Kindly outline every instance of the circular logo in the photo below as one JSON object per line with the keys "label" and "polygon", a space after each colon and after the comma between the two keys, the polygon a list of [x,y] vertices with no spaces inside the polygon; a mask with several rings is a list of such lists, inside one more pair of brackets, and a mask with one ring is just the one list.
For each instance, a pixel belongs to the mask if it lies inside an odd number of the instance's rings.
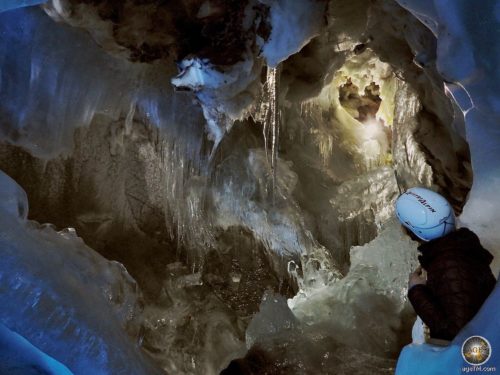
{"label": "circular logo", "polygon": [[466,362],[472,365],[481,365],[487,362],[491,355],[491,346],[487,339],[483,337],[479,336],[472,336],[465,340],[462,346],[462,356]]}

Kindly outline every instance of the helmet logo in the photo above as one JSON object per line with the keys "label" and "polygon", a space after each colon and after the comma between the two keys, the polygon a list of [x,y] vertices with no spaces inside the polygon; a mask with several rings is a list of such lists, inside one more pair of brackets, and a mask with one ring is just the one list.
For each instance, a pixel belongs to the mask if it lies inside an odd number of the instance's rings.
{"label": "helmet logo", "polygon": [[407,191],[406,194],[408,194],[412,195],[417,198],[418,202],[420,203],[430,211],[433,213],[436,213],[436,211],[432,206],[428,204],[426,199],[425,199],[419,195],[411,191]]}

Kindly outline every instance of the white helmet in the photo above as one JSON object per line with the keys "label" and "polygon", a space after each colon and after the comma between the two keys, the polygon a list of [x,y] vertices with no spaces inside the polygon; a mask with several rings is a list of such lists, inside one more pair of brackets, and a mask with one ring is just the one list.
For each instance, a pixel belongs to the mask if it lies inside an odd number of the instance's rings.
{"label": "white helmet", "polygon": [[439,194],[427,189],[416,187],[408,190],[399,197],[396,202],[396,214],[400,222],[407,228],[413,232],[416,236],[425,241],[429,241],[443,236],[455,230],[455,218],[453,210],[451,206],[445,198]]}

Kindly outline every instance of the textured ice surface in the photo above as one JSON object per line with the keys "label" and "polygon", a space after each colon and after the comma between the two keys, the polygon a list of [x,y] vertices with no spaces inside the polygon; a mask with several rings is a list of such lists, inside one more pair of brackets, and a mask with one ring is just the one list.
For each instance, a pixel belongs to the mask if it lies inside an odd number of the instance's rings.
{"label": "textured ice surface", "polygon": [[[262,67],[262,59],[257,58],[253,41],[249,40],[246,47],[247,51],[240,61],[231,66],[224,66],[214,67],[208,59],[188,58],[179,63],[180,74],[171,81],[173,85],[181,89],[189,89],[195,92],[202,107],[207,124],[207,129],[216,149],[223,137],[230,129],[235,120],[244,118],[257,98],[260,88],[258,80],[259,74]],[[322,23],[316,21],[321,18],[325,7],[325,3],[308,0],[303,0],[291,2],[280,0],[258,0],[271,8],[268,21],[271,25],[271,34],[268,40],[262,45],[262,54],[268,66],[273,68],[306,45],[320,30]],[[253,2],[249,2],[245,10],[248,25],[244,24],[244,28],[248,29],[255,15],[252,10]],[[262,44],[260,39],[256,44]]]}
{"label": "textured ice surface", "polygon": [[496,256],[492,267],[497,274],[500,269],[500,232],[497,227],[500,220],[500,201],[497,196],[500,186],[500,165],[497,160],[500,150],[500,134],[497,129],[500,118],[500,98],[498,90],[500,74],[497,68],[500,58],[498,45],[492,42],[500,37],[497,1],[488,1],[481,5],[466,0],[423,2],[419,1],[401,0],[401,4],[416,14],[424,14],[439,24],[438,32],[437,67],[445,80],[454,84],[448,87],[465,113],[467,138],[471,153],[474,181],[467,203],[459,220],[478,234],[484,246],[494,252]]}
{"label": "textured ice surface", "polygon": [[219,70],[207,60],[202,60],[198,58],[186,59],[179,64],[180,74],[172,80],[172,84],[179,89],[189,89],[194,91],[201,105],[207,123],[206,127],[210,138],[214,143],[215,150],[223,137],[230,129],[235,120],[243,118],[258,93],[260,87],[256,81],[262,63],[255,60],[249,53],[243,60],[230,67],[226,67],[224,72]]}
{"label": "textured ice surface", "polygon": [[213,192],[213,199],[217,215],[214,219],[217,225],[223,228],[240,225],[245,226],[272,251],[283,256],[300,255],[320,246],[304,228],[304,224],[300,209],[293,201],[292,195],[297,181],[297,177],[288,164],[280,160],[278,164],[278,179],[273,193],[272,186],[272,178],[264,150],[250,150],[245,160],[230,157],[219,167],[221,185]]}
{"label": "textured ice surface", "polygon": [[436,9],[434,5],[434,0],[422,0],[418,1],[406,0],[398,0],[399,4],[409,10],[430,29],[437,37],[438,30],[437,13]]}
{"label": "textured ice surface", "polygon": [[[500,201],[497,196],[500,186],[500,165],[497,158],[500,153],[500,134],[498,130],[498,123],[500,119],[500,99],[498,90],[499,74],[497,67],[500,60],[498,44],[491,42],[499,39],[498,1],[483,2],[480,7],[477,3],[462,0],[456,1],[417,1],[401,0],[397,1],[416,14],[432,20],[431,24],[438,24],[437,33],[438,40],[437,65],[440,72],[446,80],[453,83],[449,87],[465,114],[467,138],[471,152],[474,181],[467,203],[459,220],[478,234],[484,246],[494,253],[495,257],[492,267],[496,275],[500,267],[500,233],[497,226],[500,221]],[[493,346],[493,358],[485,366],[492,366],[498,369],[500,364],[498,354],[494,351],[500,344],[499,339],[498,312],[499,290],[498,285],[495,291],[472,322],[461,331],[450,347],[443,349],[426,345],[420,346],[410,345],[404,349],[399,360],[397,374],[457,374],[464,373],[461,369],[465,364],[460,353],[460,348],[464,340],[470,335],[482,335],[488,338]],[[435,31],[435,27],[429,26]]]}
{"label": "textured ice surface", "polygon": [[0,204],[0,208],[14,217],[23,220],[27,220],[28,210],[28,200],[25,192],[14,180],[0,170],[0,194],[1,198]]}
{"label": "textured ice surface", "polygon": [[493,371],[484,369],[484,372],[488,371],[494,373],[500,368],[500,354],[497,349],[500,348],[500,319],[498,319],[498,314],[500,307],[500,283],[497,281],[497,286],[476,316],[459,334],[448,347],[439,347],[428,344],[418,345],[412,344],[404,348],[398,361],[396,375],[437,375],[442,374],[457,375],[465,373],[472,370],[473,366],[465,362],[461,353],[461,348],[465,340],[471,336],[481,336],[487,339],[491,345],[492,349],[490,359],[481,366],[484,368],[497,368]]}
{"label": "textured ice surface", "polygon": [[362,344],[351,341],[345,332],[337,331],[332,331],[330,326],[321,324],[313,325],[305,324],[297,319],[290,310],[282,296],[270,293],[266,293],[263,298],[259,313],[254,316],[247,330],[247,346],[254,345],[252,350],[264,350],[261,354],[264,360],[264,367],[259,369],[263,373],[310,374],[308,373],[350,375],[363,375],[367,374],[380,375],[388,375],[394,373],[394,360],[368,353],[358,349]]}
{"label": "textured ice surface", "polygon": [[[334,366],[343,350],[320,351],[323,342],[348,339],[345,344],[362,352],[390,355],[396,349],[407,275],[413,264],[414,246],[393,224],[380,238],[362,248],[353,248],[351,270],[340,282],[333,256],[354,243],[364,243],[374,237],[391,212],[387,205],[397,192],[390,168],[377,169],[386,164],[385,154],[377,152],[390,142],[380,130],[372,134],[338,106],[338,92],[335,85],[324,91],[313,106],[304,105],[304,117],[297,102],[285,103],[288,116],[282,139],[283,153],[276,162],[276,179],[261,143],[251,143],[254,124],[245,123],[246,129],[213,160],[215,168],[213,182],[199,171],[199,167],[183,154],[198,155],[202,145],[200,114],[188,96],[173,95],[169,86],[172,70],[127,62],[108,56],[80,30],[56,24],[36,10],[7,12],[0,17],[0,30],[7,38],[0,40],[0,97],[2,105],[0,133],[8,142],[25,147],[34,155],[47,157],[70,149],[74,129],[92,123],[93,138],[79,145],[73,176],[41,174],[57,195],[68,181],[78,191],[78,178],[98,187],[91,195],[101,212],[84,212],[78,217],[84,224],[95,225],[103,232],[114,217],[138,227],[147,214],[156,210],[180,248],[188,244],[203,256],[216,247],[223,260],[226,247],[215,242],[221,232],[243,231],[262,244],[271,262],[278,263],[302,257],[301,269],[290,263],[301,290],[291,306],[298,322],[308,327],[308,340],[301,341],[299,328],[292,334],[281,324],[291,317],[283,298],[275,298],[280,307],[262,308],[273,319],[255,320],[249,333],[258,343],[268,330],[282,335],[278,346],[290,346],[289,357],[299,357],[302,349],[312,343],[305,364],[310,368]],[[4,275],[30,275],[40,266],[44,295],[68,295],[67,303],[79,309],[31,317],[29,308],[18,312],[7,306],[5,313],[23,319],[8,321],[35,345],[43,337],[59,333],[58,314],[77,314],[83,344],[64,354],[54,342],[74,343],[74,325],[68,325],[62,340],[43,340],[43,350],[67,364],[87,360],[98,367],[107,360],[131,364],[117,358],[129,348],[119,322],[108,319],[117,310],[122,317],[131,310],[124,307],[134,303],[133,295],[115,310],[102,302],[96,287],[117,280],[128,285],[119,265],[98,257],[69,233],[57,233],[50,227],[14,225],[7,231],[16,235],[5,240],[6,252],[20,255]],[[146,342],[161,364],[171,372],[216,372],[241,345],[238,334],[246,325],[237,320],[209,289],[200,272],[175,263],[167,265],[170,276],[162,284],[161,308],[146,309]],[[184,70],[174,83],[194,91],[201,104],[213,142],[223,142],[234,119],[239,118],[256,94],[248,86],[258,80],[261,61],[245,59],[220,71],[203,61],[193,59],[180,64]],[[284,1],[266,1],[271,7],[271,19],[276,15],[269,44],[264,47],[264,57],[277,63],[301,48],[315,33],[321,23],[315,12],[302,8],[311,1],[298,1],[283,7]],[[406,86],[398,87],[395,123],[406,131],[397,135],[396,144],[410,145],[394,159],[408,174],[401,177],[408,183],[431,184],[433,174],[411,133],[420,104],[416,94]],[[348,35],[335,46],[337,33],[330,30],[324,56],[328,63],[342,61],[343,55],[333,55],[333,50],[351,51],[358,34]],[[4,297],[26,307],[30,292],[41,293],[43,289],[28,277],[26,287],[10,284]],[[56,279],[45,270],[66,260],[75,267],[59,267]],[[99,273],[89,273],[84,294],[81,288],[81,268]],[[317,65],[311,49],[306,69],[328,69]],[[155,141],[146,125],[154,124],[163,130]],[[21,214],[16,198],[6,206],[15,214]],[[366,361],[356,365],[367,372],[365,364],[378,362],[365,353]],[[333,70],[313,79],[303,72],[306,80],[320,82]],[[86,332],[103,333],[90,344]],[[250,282],[237,293],[255,292]],[[240,288],[236,273],[229,288]],[[365,158],[368,147],[379,158]],[[231,251],[248,251],[230,242]],[[17,45],[20,53],[10,54],[12,42]],[[355,8],[362,2],[352,2],[347,9]],[[106,324],[98,329],[93,325],[104,320]],[[350,19],[342,25],[351,30]],[[110,352],[109,341],[118,348]],[[64,162],[55,165],[66,171]],[[26,254],[23,249],[39,252]],[[110,274],[111,281],[101,276]]]}
{"label": "textured ice surface", "polygon": [[[83,31],[54,21],[39,9],[27,8],[0,13],[0,99],[1,103],[0,136],[6,142],[21,146],[37,157],[48,158],[72,151],[74,129],[90,124],[96,115],[101,115],[112,121],[126,118],[129,126],[136,116],[146,123],[156,126],[176,140],[178,152],[184,152],[186,147],[190,149],[190,155],[196,155],[200,142],[196,128],[203,126],[200,120],[200,112],[195,106],[191,106],[191,99],[184,96],[174,97],[169,80],[175,69],[173,64],[160,67],[131,62],[110,56]],[[12,44],[16,45],[16,53],[12,53]],[[188,111],[180,110],[184,107],[193,107]]]}
{"label": "textured ice surface", "polygon": [[[121,109],[126,107],[131,83],[137,74],[137,70],[129,69],[125,77],[113,73],[128,65],[116,59],[110,58],[95,48],[91,48],[92,42],[81,33],[61,25],[57,25],[39,9],[20,9],[0,14],[0,32],[2,36],[0,40],[0,99],[2,103],[0,126],[0,136],[12,143],[26,147],[36,156],[55,156],[61,151],[70,151],[72,144],[72,137],[74,129],[88,124],[97,111],[106,112],[112,117],[117,117]],[[16,44],[16,53],[11,53],[11,45]],[[109,79],[102,80],[102,73],[107,74]],[[110,95],[111,90],[122,95]]]}
{"label": "textured ice surface", "polygon": [[115,374],[127,371],[139,374],[153,374],[157,371],[141,353],[136,342],[139,307],[139,297],[136,284],[121,264],[108,261],[88,247],[83,242],[71,229],[57,233],[51,226],[41,226],[37,223],[25,220],[25,212],[12,212],[13,205],[28,207],[25,198],[20,192],[21,188],[0,171],[0,186],[7,203],[0,206],[0,247],[3,251],[0,266],[0,306],[0,322],[21,335],[38,348],[65,365],[76,374]]}
{"label": "textured ice surface", "polygon": [[[142,131],[146,125],[158,128],[156,143],[150,144],[137,151],[148,163],[148,192],[161,189],[165,196],[165,214],[169,227],[177,229],[179,238],[183,238],[185,232],[198,233],[190,230],[190,224],[203,213],[196,212],[190,217],[186,209],[187,178],[203,169],[201,149],[204,140],[203,133],[204,122],[202,112],[189,95],[174,94],[169,80],[176,70],[174,64],[162,66],[133,63],[110,56],[83,31],[54,21],[39,9],[18,9],[0,14],[0,125],[0,136],[3,142],[20,146],[35,156],[44,159],[50,159],[62,153],[68,154],[73,151],[75,129],[93,124],[99,126],[112,124],[110,131],[100,131],[101,140],[109,140],[108,159],[125,152],[124,140],[131,138],[141,140],[149,136],[148,131]],[[93,176],[103,195],[109,194],[121,198],[120,191],[124,193],[124,189],[111,192],[102,181],[109,177],[89,168],[88,172]],[[106,200],[106,204],[115,205],[122,204],[119,217],[131,215],[121,199]],[[108,160],[112,171],[117,167],[114,160]],[[80,149],[87,150],[94,145],[80,144]],[[162,186],[153,184],[159,183],[157,176],[163,177]],[[16,54],[12,53],[11,44],[16,44]],[[154,162],[149,155],[156,151]],[[135,132],[137,122],[143,126]],[[198,199],[200,194],[194,196],[193,200]]]}
{"label": "textured ice surface", "polygon": [[312,38],[318,34],[321,28],[323,12],[325,8],[325,4],[319,1],[309,0],[297,0],[292,2],[285,0],[258,0],[261,2],[270,6],[270,21],[272,29],[271,34],[268,41],[264,44],[262,53],[266,60],[268,66],[275,67],[281,62],[302,49]]}
{"label": "textured ice surface", "polygon": [[236,353],[244,352],[244,330],[241,324],[220,298],[210,289],[210,285],[200,272],[194,273],[180,262],[167,264],[168,278],[164,280],[161,294],[157,299],[158,304],[145,307],[144,316],[144,347],[148,349],[152,356],[168,374],[197,374],[216,375],[231,360]]}
{"label": "textured ice surface", "polygon": [[[406,285],[408,275],[416,265],[416,243],[401,231],[399,223],[392,219],[376,239],[363,246],[353,247],[351,251],[351,266],[346,276],[340,280],[334,280],[322,287],[302,283],[302,288],[297,295],[288,301],[289,306],[299,321],[308,325],[320,326],[336,339],[342,337],[343,343],[360,350],[381,355],[398,352],[398,331],[402,328],[401,313],[406,302]],[[314,272],[305,270],[304,274]]]}

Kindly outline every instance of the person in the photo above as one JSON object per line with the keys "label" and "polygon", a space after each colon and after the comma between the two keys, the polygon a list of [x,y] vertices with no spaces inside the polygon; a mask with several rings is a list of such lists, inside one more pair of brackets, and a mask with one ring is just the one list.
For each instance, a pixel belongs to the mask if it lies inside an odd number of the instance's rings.
{"label": "person", "polygon": [[496,281],[489,266],[493,259],[493,255],[482,246],[477,235],[465,227],[457,229],[453,209],[444,197],[428,189],[416,187],[406,191],[396,200],[396,214],[401,224],[409,230],[411,235],[420,242],[418,259],[421,265],[409,276],[408,297],[416,313],[429,329],[431,339],[451,341],[457,334],[475,315],[494,288]]}

